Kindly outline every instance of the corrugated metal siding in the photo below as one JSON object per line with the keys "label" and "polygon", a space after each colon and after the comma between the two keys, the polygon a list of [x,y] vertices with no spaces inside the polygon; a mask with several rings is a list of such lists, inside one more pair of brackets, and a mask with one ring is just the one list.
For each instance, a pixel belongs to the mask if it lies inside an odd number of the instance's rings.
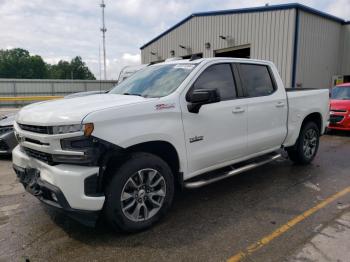
{"label": "corrugated metal siding", "polygon": [[[193,54],[198,53],[203,53],[203,57],[213,57],[215,50],[246,45],[250,45],[251,49],[251,58],[258,59],[264,59],[273,61],[276,65],[286,86],[289,87],[291,84],[293,45],[295,24],[295,9],[289,9],[285,10],[281,10],[223,15],[194,17],[188,21],[141,50],[142,63],[148,63],[169,58],[171,49],[175,51],[175,56],[183,56],[188,55],[188,51],[179,47],[180,44],[190,48]],[[227,41],[219,38],[220,35],[233,37],[233,44]],[[206,41],[211,44],[211,48],[206,50],[205,46]],[[151,52],[158,53],[152,56]]]}
{"label": "corrugated metal siding", "polygon": [[344,75],[350,75],[350,24],[346,24],[348,25],[343,25],[342,36],[343,40],[342,45],[343,43],[341,56],[342,60],[341,71],[340,73]]}
{"label": "corrugated metal siding", "polygon": [[329,88],[331,85],[332,76],[339,74],[341,54],[340,53],[342,25],[334,21],[312,14],[300,11],[299,18],[299,33],[298,44],[297,61],[296,84],[300,83],[304,88]]}

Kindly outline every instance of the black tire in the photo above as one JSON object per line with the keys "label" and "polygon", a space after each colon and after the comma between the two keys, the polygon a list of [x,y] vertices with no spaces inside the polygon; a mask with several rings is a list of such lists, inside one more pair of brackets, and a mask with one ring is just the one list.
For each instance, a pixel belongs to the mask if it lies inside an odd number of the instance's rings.
{"label": "black tire", "polygon": [[[106,199],[104,209],[106,219],[116,231],[131,232],[135,232],[143,230],[150,227],[165,215],[172,204],[174,193],[174,178],[171,169],[165,161],[155,155],[148,153],[137,152],[132,154],[129,159],[116,170],[115,169],[105,189],[105,193]],[[161,181],[161,187],[165,186],[165,196],[158,198],[162,205],[154,215],[148,219],[146,219],[145,211],[147,205],[153,207],[153,203],[148,198],[141,200],[139,198],[141,194],[139,190],[143,189],[135,189],[135,194],[133,198],[130,197],[130,202],[135,201],[134,206],[138,206],[140,200],[145,206],[146,207],[141,209],[144,211],[138,213],[137,217],[140,218],[141,213],[143,214],[145,220],[141,221],[134,221],[127,217],[129,211],[123,211],[123,205],[126,206],[124,201],[129,201],[127,200],[122,200],[122,193],[126,187],[130,187],[129,183],[133,186],[141,182],[139,181],[135,184],[130,182],[131,176],[133,182],[140,169],[143,172],[148,172],[148,169],[152,169],[152,173],[155,169],[160,174],[156,176],[161,176],[165,179]],[[146,173],[147,179],[151,176]],[[147,211],[147,215],[152,214]],[[147,193],[143,190],[144,195]]]}
{"label": "black tire", "polygon": [[[287,149],[288,155],[290,159],[294,162],[298,164],[302,164],[303,165],[308,164],[313,160],[317,153],[319,145],[319,141],[320,133],[319,129],[316,123],[312,122],[308,122],[304,124],[303,124],[298,138],[295,145],[292,147]],[[314,144],[312,151],[314,153],[310,153],[310,149],[305,151],[303,147],[304,146],[304,142],[308,139],[308,132],[314,132],[316,140],[315,145]]]}

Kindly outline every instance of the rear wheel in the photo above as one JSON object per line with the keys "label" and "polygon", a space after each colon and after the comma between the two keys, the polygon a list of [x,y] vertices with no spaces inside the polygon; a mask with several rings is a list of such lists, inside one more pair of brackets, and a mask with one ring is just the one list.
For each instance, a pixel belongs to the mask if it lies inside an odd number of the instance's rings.
{"label": "rear wheel", "polygon": [[309,164],[314,158],[318,150],[320,133],[318,126],[313,122],[308,122],[302,126],[298,139],[296,143],[293,147],[287,149],[288,154],[290,159],[294,162],[300,164]]}
{"label": "rear wheel", "polygon": [[172,203],[174,192],[174,181],[172,172],[167,163],[157,156],[147,153],[134,153],[129,160],[124,163],[114,173],[106,188],[106,192],[105,214],[107,219],[116,230],[131,232],[136,232],[148,228],[158,221],[167,211]]}

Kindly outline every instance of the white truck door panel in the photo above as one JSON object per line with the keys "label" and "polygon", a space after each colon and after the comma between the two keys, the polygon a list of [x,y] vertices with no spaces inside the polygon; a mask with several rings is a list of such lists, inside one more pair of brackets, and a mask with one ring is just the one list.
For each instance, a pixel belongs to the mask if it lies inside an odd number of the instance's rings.
{"label": "white truck door panel", "polygon": [[283,143],[287,133],[287,102],[285,92],[277,87],[273,78],[272,73],[266,65],[240,64],[239,67],[239,72],[242,84],[247,96],[246,100],[248,108],[248,112],[247,116],[248,120],[248,151],[249,155],[277,148]]}
{"label": "white truck door panel", "polygon": [[247,107],[243,100],[237,99],[202,106],[198,114],[195,114],[187,112],[183,113],[183,120],[185,132],[185,136],[188,154],[188,162],[189,174],[220,163],[244,156],[246,154],[247,142]]}
{"label": "white truck door panel", "polygon": [[252,154],[278,147],[280,146],[285,138],[287,130],[286,122],[287,110],[287,106],[282,98],[277,93],[270,96],[253,98],[248,98],[248,148],[249,154]]}
{"label": "white truck door panel", "polygon": [[244,99],[237,99],[237,94],[236,85],[233,77],[232,68],[230,63],[222,63],[208,66],[202,72],[196,80],[188,94],[197,89],[217,89],[220,95],[222,101],[210,104],[206,104],[201,107],[198,113],[192,113],[188,111],[186,100],[182,107],[183,116],[183,121],[186,144],[188,159],[188,169],[190,174],[198,173],[202,170],[246,155],[247,143],[247,107]]}

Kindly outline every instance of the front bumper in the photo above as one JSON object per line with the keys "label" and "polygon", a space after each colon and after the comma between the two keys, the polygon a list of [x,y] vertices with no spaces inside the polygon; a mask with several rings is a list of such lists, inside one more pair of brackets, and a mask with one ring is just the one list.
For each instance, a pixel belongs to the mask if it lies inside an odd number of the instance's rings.
{"label": "front bumper", "polygon": [[328,126],[329,129],[339,130],[350,131],[350,117],[349,112],[345,112],[347,113],[338,113],[331,115],[334,117],[340,117],[343,118],[339,121],[335,122],[330,122]]}
{"label": "front bumper", "polygon": [[[87,196],[85,193],[85,184],[87,178],[98,175],[99,173],[99,167],[92,167],[62,164],[51,166],[43,162],[28,156],[17,146],[12,152],[14,168],[18,177],[28,192],[32,194],[48,205],[58,208],[67,212],[70,214],[75,214],[79,217],[90,214],[97,213],[103,208],[105,198],[104,195],[94,196]],[[55,195],[56,199],[52,198],[52,193]]]}

